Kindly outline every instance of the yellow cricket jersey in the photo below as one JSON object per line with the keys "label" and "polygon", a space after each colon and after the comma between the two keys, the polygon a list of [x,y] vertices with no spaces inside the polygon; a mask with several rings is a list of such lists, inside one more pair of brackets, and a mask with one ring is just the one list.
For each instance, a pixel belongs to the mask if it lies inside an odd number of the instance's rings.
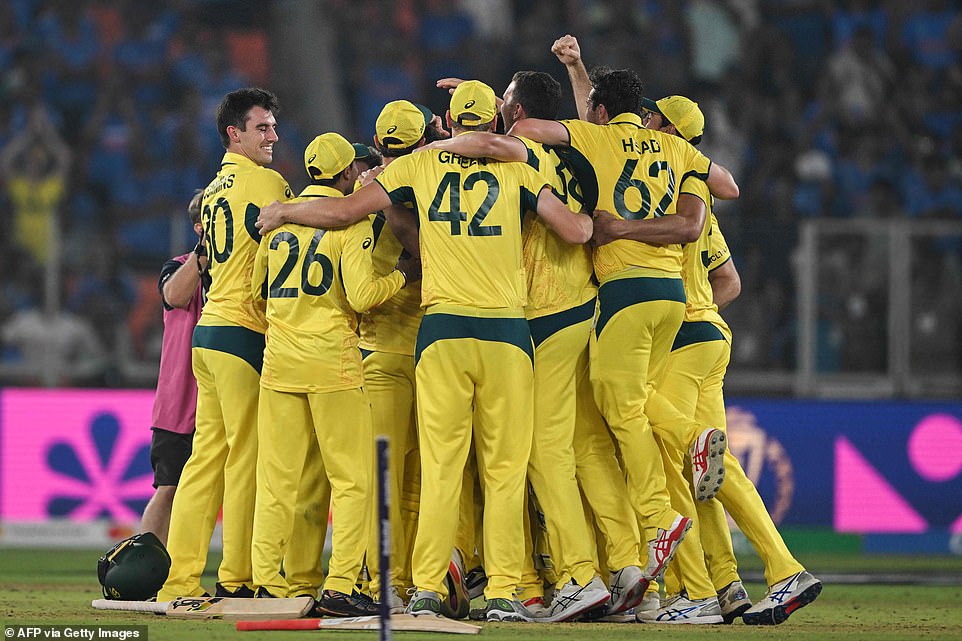
{"label": "yellow cricket jersey", "polygon": [[732,333],[718,312],[717,306],[713,301],[713,293],[708,277],[710,271],[730,259],[730,253],[718,226],[717,220],[710,209],[703,229],[697,241],[685,245],[682,274],[687,299],[685,322],[707,321],[715,324],[730,342]]}
{"label": "yellow cricket jersey", "polygon": [[[324,230],[288,223],[264,236],[256,255],[252,277],[248,285],[249,294],[266,300],[268,326],[261,383],[265,388],[291,392],[327,392],[361,387],[363,380],[361,359],[358,347],[356,311],[364,311],[389,299],[404,286],[404,277],[396,270],[381,278],[374,275],[371,257],[373,234],[370,220],[366,219],[342,230]],[[330,187],[312,185],[306,188],[297,201],[321,197],[341,197],[342,193]]]}
{"label": "yellow cricket jersey", "polygon": [[535,170],[523,163],[501,163],[484,159],[467,158],[447,151],[430,150],[405,156],[394,161],[376,179],[389,195],[393,203],[410,205],[418,215],[422,269],[422,307],[445,305],[457,307],[508,310],[521,315],[526,301],[526,280],[521,255],[521,222],[524,212],[536,210],[538,193],[549,184]]}
{"label": "yellow cricket jersey", "polygon": [[[578,120],[561,121],[568,131],[571,147],[583,156],[588,164],[573,168],[583,186],[597,186],[597,209],[605,210],[622,219],[635,220],[671,215],[676,212],[677,195],[690,180],[707,180],[710,160],[682,138],[642,127],[640,117],[636,114],[622,113],[605,125],[598,125]],[[595,248],[593,257],[595,272],[600,282],[631,268],[643,267],[674,273],[681,272],[682,252],[679,244],[657,246],[630,240],[620,240]]]}
{"label": "yellow cricket jersey", "polygon": [[[534,213],[525,216],[523,223],[523,262],[527,276],[528,298],[525,314],[527,318],[531,319],[566,310],[591,300],[596,294],[596,287],[592,279],[593,270],[590,248],[586,245],[574,245],[563,240]],[[561,158],[551,149],[546,146],[522,137],[518,137],[528,149],[527,164],[539,172],[563,202],[574,212],[580,212],[583,204],[575,179]]]}
{"label": "yellow cricket jersey", "polygon": [[34,180],[18,174],[13,174],[7,178],[7,187],[14,214],[14,234],[18,244],[27,249],[41,263],[46,262],[50,245],[50,228],[63,197],[66,185],[63,178],[55,175]]}
{"label": "yellow cricket jersey", "polygon": [[[418,328],[422,317],[420,280],[411,283],[396,295],[382,304],[367,311],[360,318],[360,347],[366,350],[408,355],[414,354]],[[387,224],[383,213],[379,212],[370,216],[373,235],[373,257],[374,273],[378,275],[388,274],[395,270],[397,261],[404,251],[402,246]]]}
{"label": "yellow cricket jersey", "polygon": [[261,240],[260,231],[254,227],[261,207],[275,201],[283,201],[292,198],[290,187],[279,173],[255,163],[243,155],[227,152],[224,156],[220,171],[204,192],[202,203],[202,219],[208,244],[209,270],[212,281],[199,325],[214,325],[235,324],[260,333],[266,330],[263,301],[256,301],[252,297],[250,285],[254,258]]}

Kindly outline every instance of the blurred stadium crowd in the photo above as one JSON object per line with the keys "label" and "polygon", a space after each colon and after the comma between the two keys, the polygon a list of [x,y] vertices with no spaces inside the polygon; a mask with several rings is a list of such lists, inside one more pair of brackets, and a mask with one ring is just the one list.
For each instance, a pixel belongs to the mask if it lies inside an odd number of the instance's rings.
{"label": "blurred stadium crowd", "polygon": [[[352,130],[340,132],[356,141],[370,142],[375,117],[385,102],[401,97],[421,101],[442,114],[448,96],[433,86],[441,76],[480,77],[501,92],[515,69],[547,70],[567,86],[563,68],[548,51],[553,39],[570,31],[579,38],[586,64],[634,68],[653,98],[680,92],[698,101],[708,118],[703,152],[730,168],[741,185],[741,199],[717,207],[743,281],[742,298],[725,313],[734,333],[734,369],[789,370],[796,366],[793,259],[801,221],[810,217],[962,220],[962,13],[958,0],[722,0],[324,0],[324,17],[334,23],[336,65],[342,72],[339,90],[352,116]],[[193,245],[184,209],[192,194],[215,174],[222,152],[214,125],[215,108],[225,92],[253,83],[279,90],[281,141],[273,165],[297,189],[304,185],[301,151],[313,134],[298,115],[311,107],[285,99],[272,58],[271,4],[242,0],[5,0],[0,3],[0,209],[8,222],[0,243],[3,277],[0,298],[0,364],[9,366],[0,383],[37,384],[31,360],[45,350],[58,350],[78,367],[63,368],[61,384],[122,386],[149,385],[159,357],[161,317],[156,278],[165,259]],[[876,313],[887,269],[870,245],[857,240],[834,249],[822,262],[831,326],[819,369],[875,370],[885,365],[884,317]],[[960,242],[940,241],[920,253],[923,263],[912,267],[932,308],[917,330],[934,336],[933,358],[949,358],[959,370],[960,300],[943,301],[940,292],[960,287]],[[44,302],[44,270],[53,258],[58,265],[59,306]],[[59,250],[51,257],[50,225],[60,230]],[[569,97],[562,116],[576,116]]]}

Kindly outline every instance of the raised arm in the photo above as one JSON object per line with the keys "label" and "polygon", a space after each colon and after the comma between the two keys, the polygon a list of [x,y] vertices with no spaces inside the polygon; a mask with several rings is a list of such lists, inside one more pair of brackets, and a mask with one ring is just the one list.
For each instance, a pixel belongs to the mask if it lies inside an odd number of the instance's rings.
{"label": "raised arm", "polygon": [[560,121],[526,118],[515,122],[511,129],[508,133],[515,136],[521,136],[544,144],[570,146],[570,138],[568,130]]}
{"label": "raised arm", "polygon": [[294,223],[317,228],[334,228],[341,227],[357,222],[369,214],[391,205],[391,199],[380,185],[372,183],[365,186],[348,197],[342,198],[319,198],[297,203],[284,203],[274,202],[262,208],[255,225],[263,235],[285,223]]}
{"label": "raised arm", "polygon": [[545,221],[547,225],[565,241],[574,244],[583,244],[592,238],[593,227],[591,218],[587,215],[574,213],[555,196],[550,187],[544,186],[538,196],[537,214]]}
{"label": "raised arm", "polygon": [[740,277],[734,264],[734,260],[729,259],[725,263],[709,272],[708,277],[713,293],[713,300],[720,312],[739,296],[741,289]]}
{"label": "raised arm", "polygon": [[713,196],[722,200],[726,200],[737,199],[740,194],[739,188],[730,171],[722,165],[712,162],[709,171],[708,178],[706,182]]}
{"label": "raised arm", "polygon": [[580,47],[575,37],[569,34],[556,40],[550,49],[565,66],[571,83],[579,119],[586,120],[587,114],[587,101],[591,88],[589,76],[581,57]]}
{"label": "raised arm", "polygon": [[469,132],[458,136],[443,140],[436,141],[418,149],[416,152],[431,149],[448,151],[468,158],[490,158],[501,161],[512,161],[523,162],[527,160],[528,154],[527,147],[517,137],[501,135],[488,132]]}
{"label": "raised arm", "polygon": [[55,172],[58,176],[65,177],[69,171],[72,158],[71,150],[59,133],[51,120],[49,115],[45,108],[38,106],[31,115],[31,126],[37,136],[38,142],[44,146],[50,157],[54,159]]}
{"label": "raised arm", "polygon": [[[451,94],[453,94],[455,89],[465,80],[455,77],[446,77],[436,81],[436,85],[438,88],[445,89]],[[495,95],[496,105],[499,112],[504,101],[501,97]]]}
{"label": "raised arm", "polygon": [[594,234],[592,238],[595,245],[603,245],[616,240],[633,240],[658,245],[695,242],[699,236],[705,224],[706,206],[702,199],[692,194],[683,193],[679,196],[676,214],[641,220],[622,220],[605,211],[596,211],[594,218]]}

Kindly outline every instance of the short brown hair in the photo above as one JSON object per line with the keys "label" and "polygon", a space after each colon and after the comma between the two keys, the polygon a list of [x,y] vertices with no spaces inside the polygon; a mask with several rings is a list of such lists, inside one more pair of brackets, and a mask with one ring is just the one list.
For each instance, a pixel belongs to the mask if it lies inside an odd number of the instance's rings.
{"label": "short brown hair", "polygon": [[192,224],[197,224],[201,222],[201,207],[203,196],[203,190],[197,189],[188,205],[187,211]]}

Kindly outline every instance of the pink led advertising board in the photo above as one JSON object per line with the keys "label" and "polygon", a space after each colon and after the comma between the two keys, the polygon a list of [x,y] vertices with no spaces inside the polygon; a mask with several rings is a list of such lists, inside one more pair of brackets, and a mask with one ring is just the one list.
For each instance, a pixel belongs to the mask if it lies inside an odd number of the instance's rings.
{"label": "pink led advertising board", "polygon": [[120,391],[4,389],[0,394],[0,517],[7,521],[42,521],[52,518],[67,518],[77,521],[104,519],[125,523],[139,521],[141,511],[153,492],[149,456],[152,391]]}

